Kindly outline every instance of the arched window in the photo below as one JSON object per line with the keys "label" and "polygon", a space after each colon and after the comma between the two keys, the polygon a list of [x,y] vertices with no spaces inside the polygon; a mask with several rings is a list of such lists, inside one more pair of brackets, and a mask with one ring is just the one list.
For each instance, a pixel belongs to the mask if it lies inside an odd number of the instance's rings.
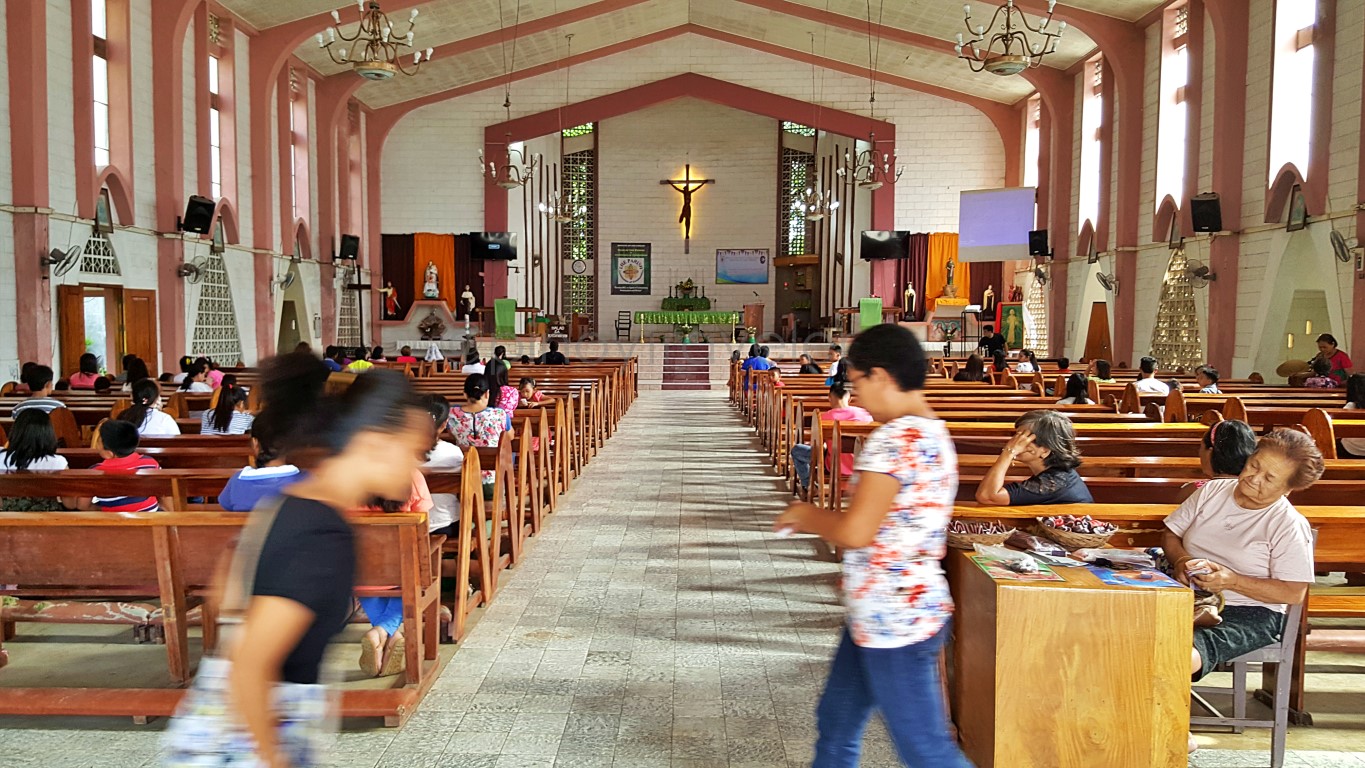
{"label": "arched window", "polygon": [[1103,110],[1103,87],[1104,69],[1103,58],[1097,57],[1086,64],[1082,98],[1080,184],[1078,222],[1099,222],[1100,176],[1102,151],[1101,130]]}
{"label": "arched window", "polygon": [[1156,183],[1154,207],[1159,207],[1162,200],[1168,195],[1181,205],[1185,180],[1187,119],[1186,88],[1188,83],[1189,61],[1187,54],[1188,20],[1188,5],[1164,12],[1162,40]]}
{"label": "arched window", "polygon": [[1026,123],[1024,147],[1023,176],[1023,187],[1037,187],[1039,182],[1041,100],[1039,95],[1035,94],[1027,101],[1025,115]]}
{"label": "arched window", "polygon": [[1314,28],[1317,11],[1317,0],[1279,0],[1276,4],[1273,47],[1271,114],[1269,152],[1268,182],[1272,184],[1285,165],[1294,164],[1306,178],[1313,170],[1308,167],[1313,116],[1312,111],[1314,87]]}
{"label": "arched window", "polygon": [[308,215],[309,180],[308,139],[309,132],[307,80],[291,66],[290,73],[290,86],[289,119],[290,165],[292,200],[292,214],[295,220],[306,219]]}
{"label": "arched window", "polygon": [[106,0],[91,0],[91,31],[93,39],[93,54],[92,61],[93,79],[94,165],[99,169],[110,164],[110,152],[111,142],[109,57],[108,30],[108,12]]}

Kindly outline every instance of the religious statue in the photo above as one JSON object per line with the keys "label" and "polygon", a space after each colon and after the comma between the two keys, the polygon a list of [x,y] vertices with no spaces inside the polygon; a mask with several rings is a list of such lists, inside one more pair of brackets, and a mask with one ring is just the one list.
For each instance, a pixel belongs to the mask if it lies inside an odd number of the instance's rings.
{"label": "religious statue", "polygon": [[384,315],[385,319],[391,319],[398,318],[401,308],[399,303],[396,298],[396,290],[391,282],[386,282],[384,287],[378,291],[383,295],[383,301]]}
{"label": "religious statue", "polygon": [[438,276],[438,271],[433,262],[429,261],[425,270],[425,279],[423,289],[423,296],[428,299],[438,299],[440,295],[439,287],[437,282]]}
{"label": "religious statue", "polygon": [[428,315],[419,323],[418,328],[422,340],[437,340],[441,339],[446,329],[444,324],[434,311],[429,311]]}
{"label": "religious statue", "polygon": [[989,284],[983,294],[982,301],[982,311],[988,314],[993,313],[995,306],[995,293],[993,289],[993,284]]}
{"label": "religious statue", "polygon": [[950,259],[946,265],[946,282],[943,291],[943,297],[950,298],[956,298],[957,289],[955,283],[955,278],[956,262]]}
{"label": "religious statue", "polygon": [[684,241],[684,253],[690,253],[690,229],[692,217],[692,194],[707,184],[715,183],[715,179],[690,179],[690,163],[685,166],[684,179],[671,179],[661,180],[659,183],[669,185],[684,197],[678,222],[684,225],[685,236]]}
{"label": "religious statue", "polygon": [[468,284],[466,284],[460,298],[460,310],[462,315],[462,319],[468,320],[472,318],[477,301]]}
{"label": "religious statue", "polygon": [[904,293],[904,305],[907,318],[913,319],[916,308],[917,294],[912,283],[908,283]]}

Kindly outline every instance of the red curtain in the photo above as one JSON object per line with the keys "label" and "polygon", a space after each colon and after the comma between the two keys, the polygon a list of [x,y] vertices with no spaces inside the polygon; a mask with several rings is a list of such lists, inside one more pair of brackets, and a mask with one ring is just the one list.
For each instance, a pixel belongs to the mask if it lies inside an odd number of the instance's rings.
{"label": "red curtain", "polygon": [[1003,282],[1003,262],[967,262],[970,279],[970,303],[982,306],[984,292],[988,286],[992,286],[995,293],[995,300],[997,304],[1002,300]]}
{"label": "red curtain", "polygon": [[894,303],[904,306],[906,288],[908,284],[913,285],[916,293],[912,315],[912,320],[921,321],[925,316],[925,293],[927,277],[929,246],[929,235],[922,233],[911,234],[909,241],[909,257],[896,261],[896,269]]}

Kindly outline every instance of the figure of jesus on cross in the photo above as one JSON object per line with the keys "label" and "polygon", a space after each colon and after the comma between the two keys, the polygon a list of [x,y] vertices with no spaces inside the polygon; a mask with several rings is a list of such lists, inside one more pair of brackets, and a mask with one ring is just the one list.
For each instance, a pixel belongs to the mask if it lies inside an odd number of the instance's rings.
{"label": "figure of jesus on cross", "polygon": [[684,225],[685,236],[684,243],[684,253],[690,253],[690,229],[692,217],[692,194],[701,189],[704,185],[716,183],[714,179],[698,179],[694,180],[690,178],[690,163],[685,166],[684,179],[669,179],[661,180],[660,184],[669,185],[677,191],[682,194],[683,200],[680,216],[678,221]]}

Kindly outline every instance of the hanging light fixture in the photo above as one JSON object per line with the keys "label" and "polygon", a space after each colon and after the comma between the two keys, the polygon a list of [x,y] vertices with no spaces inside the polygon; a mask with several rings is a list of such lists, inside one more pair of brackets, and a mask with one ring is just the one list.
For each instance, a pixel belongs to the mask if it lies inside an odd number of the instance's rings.
{"label": "hanging light fixture", "polygon": [[[896,156],[890,152],[878,153],[875,131],[870,131],[868,140],[869,148],[854,155],[851,151],[846,151],[843,166],[836,170],[836,174],[847,182],[855,184],[860,188],[870,191],[879,189],[888,183],[895,184],[904,170],[898,166]],[[868,4],[869,100],[870,116],[875,121],[875,109],[876,63],[880,42],[880,31],[877,32],[875,50],[870,0]]]}
{"label": "hanging light fixture", "polygon": [[[547,201],[539,203],[537,207],[543,216],[559,223],[570,223],[587,212],[587,205],[574,206],[568,194],[556,189],[548,194]],[[563,104],[557,112],[558,135],[562,137],[564,129],[562,113],[563,107],[569,104],[570,89],[572,40],[574,34],[566,34],[565,96]],[[556,178],[555,183],[560,183]]]}
{"label": "hanging light fixture", "polygon": [[[973,25],[970,4],[963,4],[964,22],[970,37],[957,33],[955,49],[959,57],[967,61],[973,72],[985,71],[1002,76],[1016,75],[1028,68],[1040,66],[1044,57],[1055,52],[1059,40],[1068,25],[1064,21],[1057,24],[1055,32],[1050,30],[1056,0],[1049,0],[1047,13],[1040,20],[1037,26],[1030,24],[1022,9],[1016,7],[1013,0],[1006,0],[1006,4],[994,11],[989,25]],[[996,30],[987,39],[987,31]]]}
{"label": "hanging light fixture", "polygon": [[[792,209],[801,212],[807,221],[815,222],[833,214],[840,206],[840,202],[834,199],[833,189],[819,193],[820,183],[818,177],[814,184],[806,187],[797,199],[793,200]],[[811,102],[813,110],[812,128],[814,132],[814,143],[813,150],[818,154],[819,146],[819,137],[820,109],[816,75],[814,32],[809,32],[811,56]]]}
{"label": "hanging light fixture", "polygon": [[[520,149],[514,149],[510,131],[506,136],[506,151],[500,162],[485,158],[483,149],[479,149],[479,163],[482,175],[493,181],[498,187],[508,190],[524,187],[533,176],[540,163],[541,159],[539,155],[531,155]],[[518,3],[517,17],[514,27],[511,61],[507,59],[505,39],[502,46],[506,79],[504,107],[509,123],[511,118],[511,81],[512,67],[515,62],[516,36],[520,13],[520,3]],[[499,17],[500,35],[504,30],[502,23],[503,17],[503,4],[499,1]]]}
{"label": "hanging light fixture", "polygon": [[430,61],[434,49],[413,50],[415,22],[419,9],[412,9],[408,18],[408,27],[405,34],[397,34],[377,0],[356,0],[361,22],[353,35],[349,35],[340,28],[341,20],[339,11],[332,10],[333,25],[326,30],[326,37],[320,32],[316,37],[318,47],[327,51],[336,64],[350,64],[355,73],[368,80],[388,80],[400,73],[411,76],[418,72],[423,61]]}

